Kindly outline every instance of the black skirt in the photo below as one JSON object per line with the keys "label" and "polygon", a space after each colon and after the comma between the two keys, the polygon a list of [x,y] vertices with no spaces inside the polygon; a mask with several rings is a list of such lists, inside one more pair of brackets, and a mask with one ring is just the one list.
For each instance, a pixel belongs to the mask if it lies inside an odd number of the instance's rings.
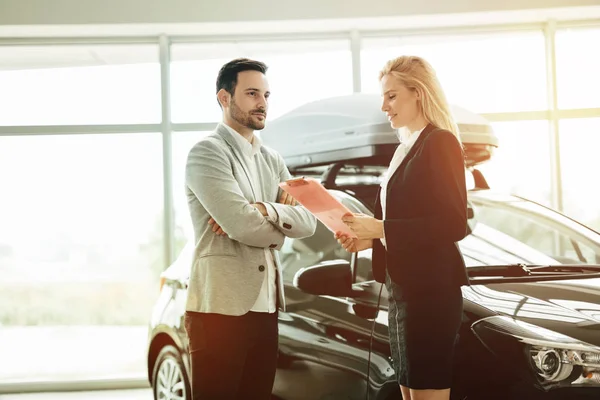
{"label": "black skirt", "polygon": [[388,291],[388,304],[389,312],[388,316],[389,340],[392,357],[397,380],[400,385],[413,389],[446,389],[451,387],[452,381],[452,368],[456,341],[462,318],[463,310],[463,300],[460,286],[439,292],[425,292],[419,296],[412,296],[407,299],[402,296],[401,287],[391,281],[388,274],[386,278],[386,287]]}

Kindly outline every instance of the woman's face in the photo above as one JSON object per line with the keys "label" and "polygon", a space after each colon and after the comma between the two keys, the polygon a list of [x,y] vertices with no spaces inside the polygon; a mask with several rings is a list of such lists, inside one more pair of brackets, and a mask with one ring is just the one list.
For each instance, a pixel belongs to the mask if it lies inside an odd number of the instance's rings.
{"label": "woman's face", "polygon": [[418,102],[419,96],[418,91],[410,89],[405,86],[396,78],[389,74],[384,76],[381,80],[382,105],[381,110],[385,112],[393,129],[401,128],[411,124],[411,122],[417,119],[421,112]]}

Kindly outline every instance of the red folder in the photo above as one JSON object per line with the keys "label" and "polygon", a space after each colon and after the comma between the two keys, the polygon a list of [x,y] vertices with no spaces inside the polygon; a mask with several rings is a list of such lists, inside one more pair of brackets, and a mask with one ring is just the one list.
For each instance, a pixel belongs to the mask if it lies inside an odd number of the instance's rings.
{"label": "red folder", "polygon": [[300,204],[308,210],[329,229],[334,233],[340,231],[352,238],[357,238],[356,234],[341,220],[344,215],[352,212],[323,187],[319,181],[315,179],[302,177],[286,181],[279,184],[282,189],[288,193]]}

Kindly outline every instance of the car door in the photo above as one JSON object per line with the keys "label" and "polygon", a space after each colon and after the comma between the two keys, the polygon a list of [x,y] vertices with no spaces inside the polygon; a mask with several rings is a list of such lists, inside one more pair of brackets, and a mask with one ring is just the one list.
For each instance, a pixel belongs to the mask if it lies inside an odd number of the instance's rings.
{"label": "car door", "polygon": [[331,231],[322,223],[318,221],[315,234],[310,237],[299,239],[287,239],[279,254],[281,262],[286,301],[286,312],[279,312],[279,338],[280,360],[274,387],[274,394],[285,400],[307,399],[305,400],[334,399],[335,388],[342,382],[335,381],[335,376],[322,364],[318,344],[328,334],[324,331],[327,322],[322,319],[328,318],[327,310],[331,302],[330,298],[305,293],[294,286],[294,278],[297,272],[303,269],[323,262],[337,260],[350,263],[351,255],[340,246]]}
{"label": "car door", "polygon": [[358,298],[320,296],[324,298],[318,310],[322,314],[320,330],[321,334],[315,344],[320,360],[328,369],[327,373],[331,376],[332,386],[332,393],[337,394],[332,398],[349,399],[364,399],[367,388],[367,375],[370,382],[370,398],[375,399],[378,391],[387,383],[393,382],[394,375],[388,341],[388,325],[387,292],[385,286],[373,281],[371,270],[371,250],[359,253],[353,263],[356,273],[355,289],[362,289],[363,294]]}
{"label": "car door", "polygon": [[279,342],[280,352],[289,357],[310,360],[319,360],[313,344],[321,335],[322,324],[320,311],[325,300],[320,297],[303,292],[295,287],[293,283],[295,274],[300,270],[326,261],[339,259],[349,261],[351,256],[340,246],[326,226],[318,221],[315,235],[305,238],[287,240],[281,250],[280,255],[286,302],[286,312],[279,312]]}
{"label": "car door", "polygon": [[[386,382],[392,382],[394,376],[388,342],[387,315],[387,294],[385,287],[373,280],[371,268],[371,250],[365,250],[351,257],[336,241],[334,254],[343,255],[350,260],[354,273],[355,288],[362,288],[363,294],[357,298],[326,296],[317,296],[311,305],[311,312],[315,317],[316,336],[312,337],[315,352],[328,377],[330,399],[364,399],[368,373],[373,388],[372,399],[376,398],[374,392]],[[353,212],[371,214],[369,210],[360,202],[346,193],[332,191],[337,198]],[[369,358],[370,346],[373,350],[371,357],[369,370]],[[374,335],[371,343],[371,333],[374,327]]]}

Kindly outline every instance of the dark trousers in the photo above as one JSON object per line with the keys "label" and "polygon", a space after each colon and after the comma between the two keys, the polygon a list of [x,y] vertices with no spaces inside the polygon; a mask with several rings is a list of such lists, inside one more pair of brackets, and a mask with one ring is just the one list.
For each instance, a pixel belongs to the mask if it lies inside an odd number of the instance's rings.
{"label": "dark trousers", "polygon": [[189,312],[185,313],[185,328],[188,334],[191,371],[192,399],[197,400],[232,400],[237,399],[270,400],[275,376],[278,353],[278,328],[277,313],[264,313],[250,312],[242,316],[229,316],[216,314]]}

